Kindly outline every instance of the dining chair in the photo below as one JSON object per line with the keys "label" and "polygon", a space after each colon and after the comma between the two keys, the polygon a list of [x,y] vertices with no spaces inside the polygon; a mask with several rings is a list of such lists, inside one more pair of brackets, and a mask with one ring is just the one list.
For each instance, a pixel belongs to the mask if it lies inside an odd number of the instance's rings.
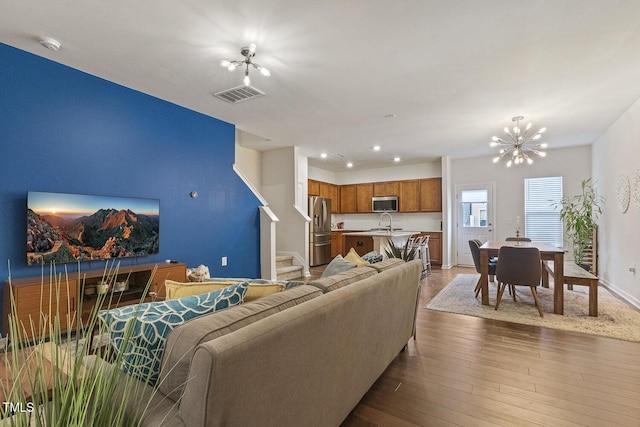
{"label": "dining chair", "polygon": [[526,237],[508,237],[504,240],[507,241],[516,241],[527,242],[531,242],[531,239]]}
{"label": "dining chair", "polygon": [[[469,244],[475,267],[477,273],[481,273],[480,256],[480,249],[479,249],[482,244],[478,239],[472,239],[474,240],[469,240]],[[488,266],[488,272],[490,280],[493,281],[493,277],[496,273],[497,262],[489,261]],[[477,298],[481,288],[480,283],[481,281],[479,277],[474,290],[476,299]]]}
{"label": "dining chair", "polygon": [[530,287],[536,306],[541,317],[543,317],[543,313],[539,301],[536,289],[539,286],[542,274],[540,253],[538,249],[534,247],[518,247],[504,246],[499,249],[496,271],[496,276],[498,283],[498,291],[495,309],[497,311],[506,286],[512,287],[513,298],[516,302],[516,297],[515,286],[526,286]]}

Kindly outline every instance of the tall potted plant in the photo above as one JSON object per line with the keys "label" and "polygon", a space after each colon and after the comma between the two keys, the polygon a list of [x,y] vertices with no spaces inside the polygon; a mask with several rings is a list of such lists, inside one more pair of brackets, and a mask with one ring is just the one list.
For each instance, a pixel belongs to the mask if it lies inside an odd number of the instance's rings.
{"label": "tall potted plant", "polygon": [[[102,294],[86,319],[82,320],[82,298],[78,298],[75,306],[69,303],[67,312],[42,313],[41,317],[24,324],[18,320],[14,295],[10,292],[10,311],[8,320],[7,345],[0,353],[0,361],[8,377],[0,379],[0,391],[5,400],[0,408],[0,425],[10,427],[56,427],[79,426],[132,427],[141,426],[142,420],[128,415],[125,410],[127,402],[133,399],[147,411],[156,389],[145,400],[138,395],[139,383],[130,376],[122,375],[117,367],[122,365],[122,351],[113,357],[108,348],[100,347],[92,349],[93,334],[101,338],[106,331],[105,325],[98,320],[98,312],[101,306],[108,308],[117,301],[110,295]],[[40,297],[40,307],[52,306],[45,295],[50,295],[49,299],[59,301],[62,297],[61,289],[69,287],[69,275],[65,268],[64,274],[57,273],[56,266],[51,263],[48,284],[43,266],[42,289],[49,288],[48,292],[43,292]],[[107,265],[102,281],[114,283],[120,265]],[[134,322],[129,322],[123,337],[125,343],[131,342]],[[75,324],[75,331],[63,331],[60,326],[64,316],[70,324]],[[140,301],[142,303],[147,293],[155,273],[154,268]],[[85,284],[78,265],[78,283]],[[11,286],[11,268],[9,263],[9,286]]]}
{"label": "tall potted plant", "polygon": [[566,233],[573,247],[574,262],[588,270],[589,266],[584,264],[585,252],[592,243],[592,238],[596,219],[602,212],[602,206],[604,199],[598,195],[593,185],[591,178],[581,181],[582,193],[571,197],[565,196],[560,203],[556,204],[556,208],[560,208],[560,216],[565,225]]}

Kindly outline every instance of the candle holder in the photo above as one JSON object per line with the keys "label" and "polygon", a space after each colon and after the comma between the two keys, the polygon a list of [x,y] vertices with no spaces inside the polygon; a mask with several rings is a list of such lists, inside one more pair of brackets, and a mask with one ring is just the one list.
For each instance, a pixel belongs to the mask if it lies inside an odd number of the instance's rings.
{"label": "candle holder", "polygon": [[520,246],[521,245],[520,236],[520,230],[517,228],[515,231],[516,236],[516,240],[515,244],[516,246]]}

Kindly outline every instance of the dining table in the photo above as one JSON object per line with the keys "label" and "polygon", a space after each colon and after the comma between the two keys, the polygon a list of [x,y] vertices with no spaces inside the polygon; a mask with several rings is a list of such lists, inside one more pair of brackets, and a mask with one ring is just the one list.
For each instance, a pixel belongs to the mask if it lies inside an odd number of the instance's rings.
{"label": "dining table", "polygon": [[[564,311],[564,273],[563,269],[564,261],[564,250],[544,242],[507,241],[491,240],[480,246],[480,264],[481,276],[480,280],[481,292],[481,301],[483,305],[490,305],[489,301],[488,286],[488,265],[490,257],[497,257],[500,248],[504,246],[527,247],[536,247],[540,252],[541,262],[554,261],[554,314],[563,315]],[[540,268],[545,268],[543,264]],[[543,285],[548,287],[548,283]]]}

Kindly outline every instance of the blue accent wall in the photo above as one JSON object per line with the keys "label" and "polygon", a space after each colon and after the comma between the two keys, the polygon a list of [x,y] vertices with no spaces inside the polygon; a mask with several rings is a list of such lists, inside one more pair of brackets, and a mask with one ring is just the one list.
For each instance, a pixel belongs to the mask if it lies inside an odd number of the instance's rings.
{"label": "blue accent wall", "polygon": [[[209,265],[212,276],[259,277],[259,202],[232,169],[235,152],[235,129],[233,125],[133,90],[0,43],[0,203],[2,207],[0,218],[0,279],[6,280],[9,273],[7,261],[11,262],[11,277],[40,276],[41,268],[26,266],[26,191],[43,191],[160,199],[160,251],[158,255],[122,260],[121,265],[161,262],[168,259],[186,262],[188,266]],[[83,270],[104,268],[104,262],[93,261],[81,264]],[[228,266],[221,267],[222,256],[228,256]],[[199,198],[190,198],[190,191],[198,191]],[[70,271],[75,271],[75,264],[68,264]]]}

